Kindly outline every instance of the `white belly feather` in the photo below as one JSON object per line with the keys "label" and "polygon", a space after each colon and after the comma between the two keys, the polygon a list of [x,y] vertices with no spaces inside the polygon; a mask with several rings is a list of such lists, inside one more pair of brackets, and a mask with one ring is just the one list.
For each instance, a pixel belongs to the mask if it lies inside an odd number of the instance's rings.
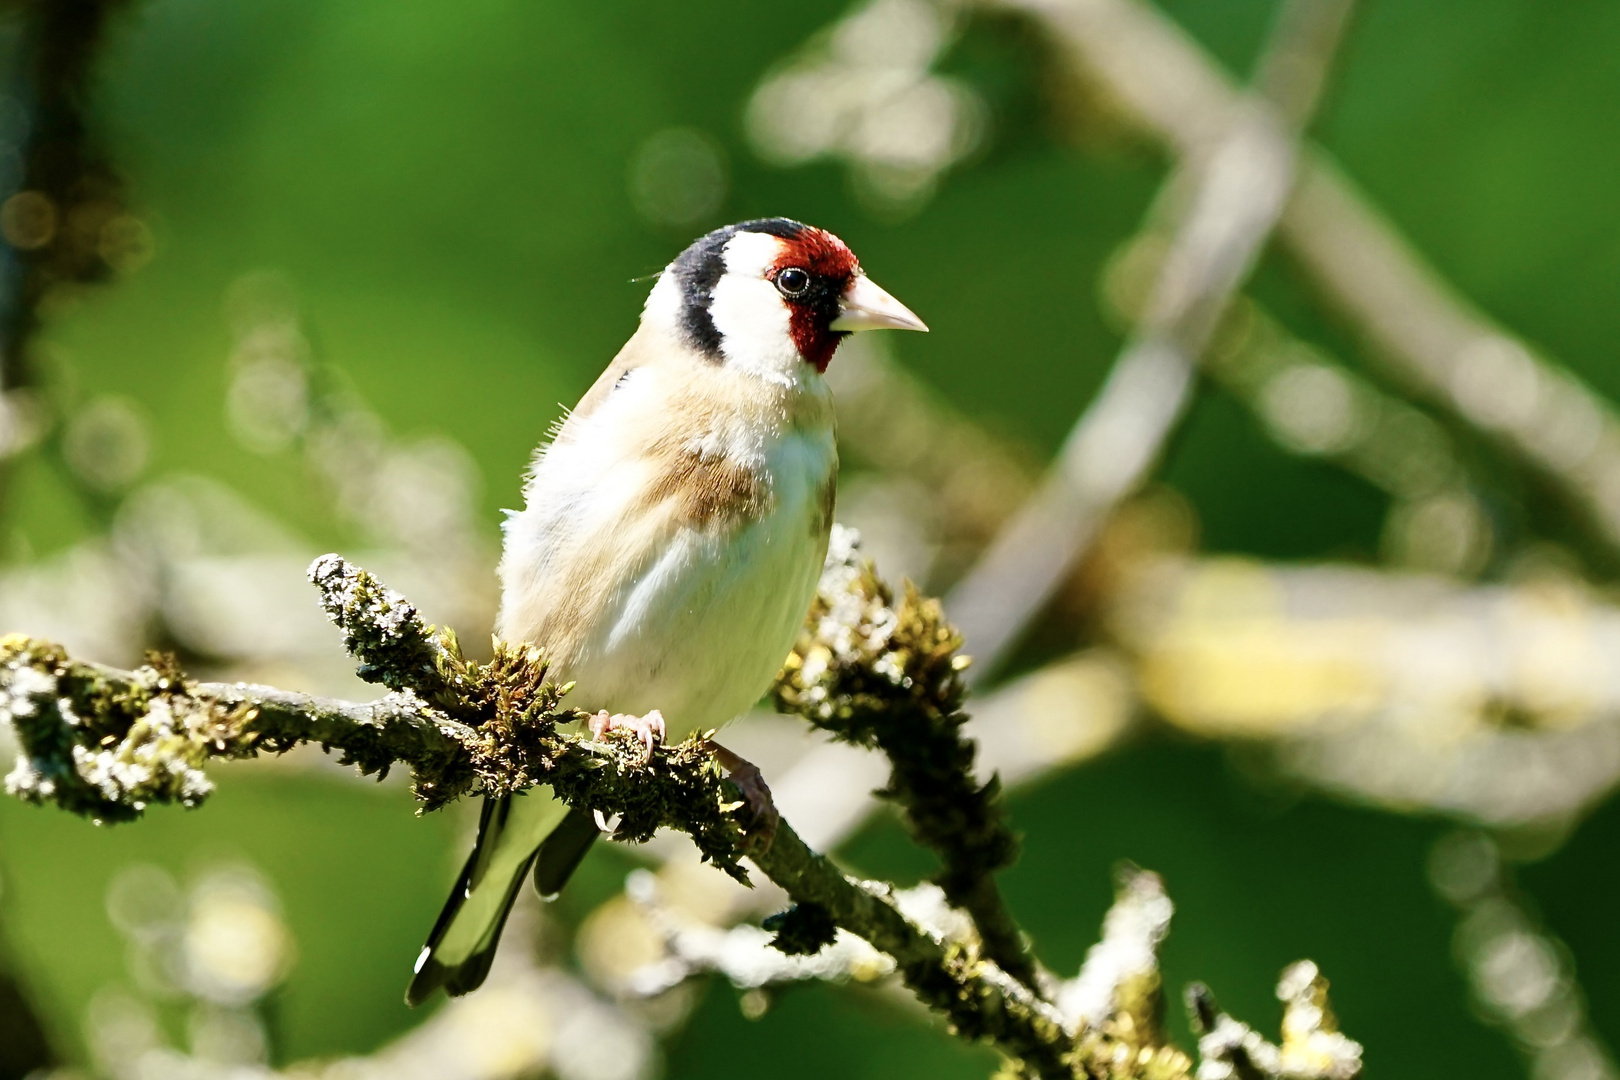
{"label": "white belly feather", "polygon": [[[779,408],[756,417],[712,414],[700,436],[705,455],[746,462],[769,489],[766,511],[726,527],[686,521],[663,506],[649,511],[646,493],[658,472],[636,440],[625,435],[669,407],[667,385],[638,371],[627,386],[541,455],[528,489],[528,507],[508,521],[499,634],[507,641],[531,640],[554,654],[557,678],[577,684],[569,699],[577,708],[638,714],[661,709],[672,736],[723,725],[760,698],[791,648],[811,601],[826,553],[829,485],[837,465],[831,421],[809,425],[785,422]],[[564,607],[578,608],[564,629],[553,616]]]}
{"label": "white belly feather", "polygon": [[751,706],[766,689],[791,648],[811,602],[825,555],[826,539],[813,534],[820,511],[818,489],[830,463],[824,455],[812,480],[803,447],[792,447],[774,478],[779,501],[775,511],[732,536],[689,528],[679,528],[662,554],[629,588],[623,604],[588,639],[566,675],[577,683],[574,695],[580,706],[638,714],[661,709],[672,730],[685,731],[720,726]]}

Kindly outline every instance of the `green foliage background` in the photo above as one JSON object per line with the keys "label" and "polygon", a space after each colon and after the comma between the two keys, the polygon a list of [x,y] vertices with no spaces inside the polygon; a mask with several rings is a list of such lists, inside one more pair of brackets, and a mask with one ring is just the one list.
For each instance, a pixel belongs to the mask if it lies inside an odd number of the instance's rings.
{"label": "green foliage background", "polygon": [[[842,234],[877,279],[930,321],[934,333],[894,342],[898,358],[983,422],[1049,454],[1099,382],[1119,343],[1100,315],[1094,287],[1104,258],[1135,229],[1164,168],[1152,154],[1117,143],[1074,149],[1042,102],[1031,44],[997,25],[972,28],[947,65],[981,85],[997,109],[990,146],[917,215],[895,222],[871,216],[833,165],[783,171],[760,165],[741,139],[740,109],[760,76],[835,14],[815,5],[631,2],[156,0],[133,7],[111,51],[97,109],[159,244],[153,264],[61,317],[52,329],[83,389],[132,396],[154,420],[154,470],[216,474],[326,546],[352,539],[314,503],[297,460],[252,456],[228,436],[220,405],[230,342],[220,300],[241,272],[273,266],[294,281],[323,358],[343,368],[397,432],[446,431],[479,459],[490,540],[534,443],[630,333],[651,273],[690,239],[645,225],[626,196],[626,161],[647,135],[675,123],[704,129],[727,148],[733,184],[719,221],[786,213]],[[1447,824],[1346,807],[1238,774],[1217,749],[1162,739],[1115,754],[1012,800],[1028,849],[1006,888],[1046,960],[1071,970],[1095,936],[1115,861],[1126,857],[1164,873],[1179,914],[1164,962],[1171,988],[1201,977],[1235,1013],[1270,1028],[1277,970],[1307,954],[1333,979],[1337,1011],[1380,1078],[1521,1076],[1523,1066],[1500,1035],[1474,1022],[1450,954],[1451,914],[1424,884],[1427,845]],[[1620,6],[1600,0],[1365,0],[1316,134],[1434,262],[1476,302],[1615,396],[1620,274]],[[459,856],[454,818],[413,819],[404,790],[222,771],[219,794],[202,813],[163,812],[116,831],[0,799],[0,898],[10,947],[61,1041],[73,1046],[88,994],[123,971],[122,951],[101,906],[117,867],[140,859],[182,870],[215,852],[246,854],[275,880],[301,953],[276,1012],[283,1057],[367,1051],[414,1022],[399,1000],[405,974]],[[1383,504],[1371,487],[1273,448],[1238,405],[1206,394],[1176,445],[1167,475],[1198,507],[1205,548],[1287,558],[1372,558]],[[741,1019],[730,991],[716,986],[670,1052],[672,1077],[766,1067],[773,1076],[985,1075],[990,1062],[859,993],[820,987],[791,994],[759,1023]],[[1608,807],[1524,877],[1554,931],[1574,949],[1596,1030],[1620,1045],[1620,942],[1612,923],[1620,813]],[[33,461],[19,479],[5,541],[14,558],[62,547],[90,527],[48,466]],[[1269,0],[1176,0],[1165,7],[1233,69],[1245,72],[1273,11]],[[1355,355],[1280,258],[1269,256],[1255,288],[1300,335]],[[892,823],[878,823],[851,845],[849,858],[864,871],[916,878],[928,871]],[[599,849],[563,908],[579,915],[622,880],[625,856]]]}

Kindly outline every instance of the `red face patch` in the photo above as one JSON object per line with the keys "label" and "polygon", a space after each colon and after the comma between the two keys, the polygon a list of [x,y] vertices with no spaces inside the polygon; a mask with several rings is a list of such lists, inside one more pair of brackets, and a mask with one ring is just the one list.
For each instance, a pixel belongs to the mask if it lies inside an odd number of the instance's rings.
{"label": "red face patch", "polygon": [[830,324],[838,315],[841,295],[851,279],[860,270],[858,260],[839,238],[822,229],[807,227],[795,237],[781,239],[782,252],[766,276],[775,283],[783,270],[795,269],[807,272],[811,281],[798,296],[778,286],[790,310],[790,334],[800,356],[823,374],[845,332],[831,330]]}
{"label": "red face patch", "polygon": [[775,264],[776,270],[796,266],[825,277],[846,279],[859,270],[859,263],[855,256],[837,236],[816,227],[807,227],[799,235],[791,239],[782,239],[783,254]]}

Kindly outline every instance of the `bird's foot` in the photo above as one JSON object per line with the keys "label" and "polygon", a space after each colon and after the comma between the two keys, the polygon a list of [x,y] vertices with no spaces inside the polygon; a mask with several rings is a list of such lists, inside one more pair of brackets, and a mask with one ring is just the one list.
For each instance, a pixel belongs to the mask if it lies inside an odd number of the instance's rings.
{"label": "bird's foot", "polygon": [[750,809],[752,820],[748,831],[752,845],[762,850],[770,847],[780,820],[780,815],[774,804],[770,791],[758,767],[725,747],[711,740],[709,744],[716,759],[742,794]]}
{"label": "bird's foot", "polygon": [[635,732],[644,749],[643,763],[650,761],[655,748],[663,743],[666,735],[666,725],[660,711],[654,709],[643,716],[624,714],[611,714],[603,709],[587,720],[587,726],[594,739],[599,739],[609,731],[627,729]]}

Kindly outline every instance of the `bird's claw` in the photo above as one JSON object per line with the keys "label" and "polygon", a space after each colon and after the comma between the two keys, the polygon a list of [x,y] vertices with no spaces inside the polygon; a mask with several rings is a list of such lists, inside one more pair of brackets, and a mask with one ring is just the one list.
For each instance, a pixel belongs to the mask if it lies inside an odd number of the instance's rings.
{"label": "bird's claw", "polygon": [[710,741],[710,746],[716,759],[726,771],[730,780],[735,784],[748,804],[752,819],[749,831],[750,845],[761,850],[770,848],[781,817],[761,772],[756,765],[717,743]]}
{"label": "bird's claw", "polygon": [[588,719],[587,726],[593,738],[599,740],[609,731],[627,729],[635,732],[644,749],[643,763],[650,761],[656,747],[662,744],[666,736],[666,724],[659,710],[652,710],[643,716],[619,713],[611,714],[603,709]]}

